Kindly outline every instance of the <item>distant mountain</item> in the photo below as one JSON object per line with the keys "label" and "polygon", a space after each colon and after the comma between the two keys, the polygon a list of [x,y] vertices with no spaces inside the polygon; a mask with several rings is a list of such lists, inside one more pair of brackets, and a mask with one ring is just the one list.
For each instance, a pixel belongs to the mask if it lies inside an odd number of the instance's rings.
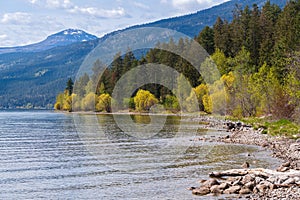
{"label": "distant mountain", "polygon": [[[244,8],[248,5],[251,9],[254,4],[256,4],[261,8],[268,0],[231,0],[219,5],[213,7],[208,9],[202,10],[192,14],[176,17],[161,20],[150,23],[139,25],[133,26],[126,29],[125,30],[145,27],[158,27],[171,29],[185,34],[193,38],[198,35],[201,30],[206,26],[213,26],[216,21],[217,17],[220,17],[230,22],[233,18],[233,12],[236,7]],[[270,0],[270,2],[277,5],[282,8],[286,5],[286,0]],[[114,34],[124,31],[124,30],[119,30],[108,34],[103,37],[109,37]]]}
{"label": "distant mountain", "polygon": [[[124,30],[115,31],[101,38],[97,39],[97,37],[80,30],[69,29],[50,36],[45,40],[39,43],[21,47],[0,48],[0,108],[14,108],[20,106],[32,105],[42,107],[52,106],[55,101],[55,96],[60,92],[64,90],[67,81],[69,77],[74,78],[83,60],[97,45],[101,45],[102,42],[119,33],[123,32]],[[193,14],[162,20],[147,24],[130,27],[125,30],[143,27],[159,27],[173,29],[192,37],[196,36],[205,26],[212,26],[215,22],[218,16],[229,21],[232,20],[232,12],[238,4],[240,7],[251,6],[255,4],[261,7],[267,0],[233,0],[222,4]],[[284,0],[272,0],[270,1],[284,8],[286,1]]]}
{"label": "distant mountain", "polygon": [[87,33],[81,30],[73,29],[68,29],[52,35],[48,37],[43,41],[38,43],[25,46],[15,47],[0,48],[0,54],[7,53],[11,53],[20,52],[24,53],[25,52],[38,52],[61,46],[66,46],[75,43],[89,41],[99,39],[95,36]]}

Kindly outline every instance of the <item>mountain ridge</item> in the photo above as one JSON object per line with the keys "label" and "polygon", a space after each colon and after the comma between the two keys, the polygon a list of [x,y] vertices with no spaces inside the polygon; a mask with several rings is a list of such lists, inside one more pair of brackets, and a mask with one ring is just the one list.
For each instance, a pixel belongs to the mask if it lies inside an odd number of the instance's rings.
{"label": "mountain ridge", "polygon": [[98,37],[88,33],[82,30],[69,28],[56,33],[49,36],[44,40],[40,42],[27,45],[23,46],[9,47],[0,47],[0,54],[10,53],[23,52],[21,53],[30,52],[36,52],[43,51],[60,46],[66,46],[75,43],[89,41],[98,39]]}

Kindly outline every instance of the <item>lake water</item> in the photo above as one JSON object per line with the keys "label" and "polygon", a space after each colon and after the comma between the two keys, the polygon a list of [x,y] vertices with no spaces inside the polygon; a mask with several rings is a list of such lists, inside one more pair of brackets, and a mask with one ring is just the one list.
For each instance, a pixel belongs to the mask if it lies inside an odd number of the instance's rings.
{"label": "lake water", "polygon": [[[0,199],[199,199],[203,197],[194,196],[186,188],[199,185],[198,180],[208,178],[207,174],[212,171],[229,169],[234,167],[239,168],[246,159],[254,167],[267,167],[274,168],[279,165],[278,161],[269,157],[270,152],[265,151],[258,147],[241,145],[229,145],[196,141],[193,139],[206,135],[215,136],[227,134],[225,132],[210,130],[203,130],[202,125],[189,119],[172,116],[167,117],[166,122],[161,131],[143,137],[140,135],[126,134],[119,128],[122,121],[117,124],[112,115],[65,114],[46,111],[21,112],[17,111],[0,111]],[[146,126],[149,121],[149,116],[131,116],[135,122]],[[248,153],[255,156],[248,157]],[[118,116],[121,120],[124,116]]]}

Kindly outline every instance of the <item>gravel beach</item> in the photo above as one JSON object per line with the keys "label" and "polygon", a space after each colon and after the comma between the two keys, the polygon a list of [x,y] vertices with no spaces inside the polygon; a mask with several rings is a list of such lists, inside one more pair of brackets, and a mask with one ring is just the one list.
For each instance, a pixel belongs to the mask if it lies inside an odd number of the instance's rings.
{"label": "gravel beach", "polygon": [[[230,174],[230,178],[220,181],[219,177],[215,177],[214,174],[210,174],[211,179],[207,180],[210,184],[212,182],[216,183],[208,186],[205,182],[198,188],[191,188],[193,194],[200,195],[214,194],[218,195],[227,194],[238,194],[236,198],[257,199],[300,199],[300,140],[291,139],[281,136],[271,136],[266,134],[262,134],[263,129],[255,130],[250,126],[239,122],[234,122],[223,120],[218,120],[211,117],[200,117],[194,120],[201,122],[210,122],[204,126],[207,128],[213,128],[226,130],[229,133],[225,137],[213,138],[209,139],[217,142],[241,144],[256,145],[271,150],[274,157],[282,159],[284,162],[276,170],[264,169],[242,169],[244,168],[248,168],[247,163],[237,171],[242,174],[236,174],[236,170],[224,173],[224,175]],[[219,175],[223,172],[214,172]],[[217,182],[212,181],[217,179]]]}

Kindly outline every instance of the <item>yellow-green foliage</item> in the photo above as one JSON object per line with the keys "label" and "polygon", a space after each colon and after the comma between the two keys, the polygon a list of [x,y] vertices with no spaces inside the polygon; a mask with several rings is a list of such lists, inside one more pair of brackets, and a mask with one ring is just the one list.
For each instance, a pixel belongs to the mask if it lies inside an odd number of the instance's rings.
{"label": "yellow-green foliage", "polygon": [[135,97],[134,98],[135,106],[137,111],[149,111],[151,107],[159,102],[155,97],[155,96],[148,91],[140,89],[137,93]]}
{"label": "yellow-green foliage", "polygon": [[111,96],[108,94],[101,94],[98,98],[98,103],[96,105],[96,111],[98,111],[103,112],[101,111],[111,112]]}
{"label": "yellow-green foliage", "polygon": [[203,102],[204,107],[204,111],[210,114],[211,114],[213,110],[212,106],[213,107],[212,99],[210,95],[206,94],[208,95],[204,95],[202,100]]}
{"label": "yellow-green foliage", "polygon": [[200,85],[193,89],[195,94],[196,94],[196,96],[198,100],[199,105],[199,109],[203,111],[204,109],[203,97],[208,94],[208,86],[205,84],[200,84]]}
{"label": "yellow-green foliage", "polygon": [[166,95],[164,102],[164,105],[167,110],[171,110],[172,112],[176,112],[180,110],[180,106],[177,98],[175,97],[177,96],[170,95]]}
{"label": "yellow-green foliage", "polygon": [[85,111],[95,111],[95,107],[97,103],[97,95],[95,93],[91,92],[87,94],[82,100],[82,109]]}

